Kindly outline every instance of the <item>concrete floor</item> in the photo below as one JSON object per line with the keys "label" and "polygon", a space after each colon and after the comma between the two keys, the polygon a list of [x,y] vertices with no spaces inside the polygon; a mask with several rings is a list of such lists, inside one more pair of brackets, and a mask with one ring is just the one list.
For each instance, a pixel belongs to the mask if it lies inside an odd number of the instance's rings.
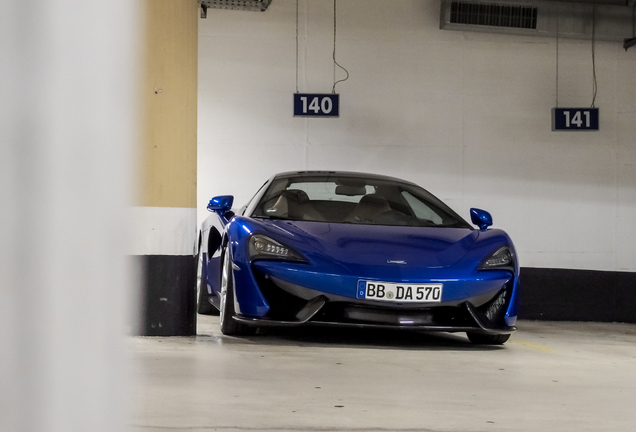
{"label": "concrete floor", "polygon": [[503,347],[482,347],[471,345],[463,334],[428,334],[322,329],[296,329],[245,338],[225,337],[219,332],[218,317],[199,316],[199,336],[190,338],[130,338],[129,344],[138,365],[138,381],[130,396],[133,413],[130,423],[133,431],[249,432],[264,431],[593,431],[636,431],[636,325],[546,322],[519,322],[520,331]]}

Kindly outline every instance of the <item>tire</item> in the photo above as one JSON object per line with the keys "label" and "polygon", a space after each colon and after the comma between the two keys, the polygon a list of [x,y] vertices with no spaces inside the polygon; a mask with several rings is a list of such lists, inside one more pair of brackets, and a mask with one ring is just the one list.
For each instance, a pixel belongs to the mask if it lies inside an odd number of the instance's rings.
{"label": "tire", "polygon": [[223,262],[221,288],[220,301],[220,330],[224,335],[235,336],[240,336],[253,335],[257,332],[257,327],[248,326],[233,319],[235,314],[234,303],[234,281],[229,249],[225,248],[223,256]]}
{"label": "tire", "polygon": [[207,289],[203,289],[203,255],[200,250],[198,256],[196,289],[197,291],[197,313],[204,315],[218,315],[218,310],[209,302],[207,294]]}
{"label": "tire", "polygon": [[510,334],[498,335],[491,335],[478,333],[474,333],[470,332],[472,333],[467,333],[468,338],[473,344],[486,345],[502,345],[510,338]]}

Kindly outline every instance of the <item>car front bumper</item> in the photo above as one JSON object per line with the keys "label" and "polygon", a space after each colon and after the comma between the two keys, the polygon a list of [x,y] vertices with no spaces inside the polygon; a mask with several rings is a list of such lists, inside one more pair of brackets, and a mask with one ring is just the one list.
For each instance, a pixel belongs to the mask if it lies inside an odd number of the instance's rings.
{"label": "car front bumper", "polygon": [[269,305],[268,312],[263,316],[251,316],[240,313],[233,318],[244,324],[262,327],[284,327],[310,325],[355,327],[360,328],[389,328],[405,330],[454,332],[471,332],[495,335],[508,334],[516,331],[516,327],[507,325],[503,317],[511,299],[512,277],[486,291],[461,299],[455,299],[435,304],[392,303],[373,300],[359,299],[305,287],[288,282],[268,274],[256,271],[254,274],[259,290]]}

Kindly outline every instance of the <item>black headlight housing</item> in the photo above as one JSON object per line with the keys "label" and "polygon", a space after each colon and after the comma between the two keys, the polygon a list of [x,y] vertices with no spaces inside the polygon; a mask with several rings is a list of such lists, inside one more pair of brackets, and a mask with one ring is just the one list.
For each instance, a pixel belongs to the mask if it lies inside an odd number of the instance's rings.
{"label": "black headlight housing", "polygon": [[267,236],[260,234],[253,234],[249,240],[249,252],[250,260],[262,259],[290,261],[307,262],[307,261],[302,255],[291,248]]}
{"label": "black headlight housing", "polygon": [[508,270],[514,272],[515,266],[515,258],[511,250],[508,246],[504,246],[497,249],[484,259],[477,268],[479,270]]}

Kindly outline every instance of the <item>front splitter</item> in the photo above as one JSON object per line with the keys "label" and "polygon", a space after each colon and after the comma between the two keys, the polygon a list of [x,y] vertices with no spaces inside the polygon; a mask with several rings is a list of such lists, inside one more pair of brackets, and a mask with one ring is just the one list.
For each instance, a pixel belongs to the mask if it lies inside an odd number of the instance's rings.
{"label": "front splitter", "polygon": [[463,306],[468,310],[470,317],[475,321],[475,326],[455,326],[423,324],[386,324],[372,323],[342,322],[322,321],[317,319],[313,320],[312,319],[324,304],[324,299],[316,299],[310,303],[310,313],[302,314],[302,318],[297,321],[285,321],[262,318],[247,317],[240,315],[235,315],[233,319],[247,325],[261,327],[284,327],[317,326],[343,327],[356,328],[407,330],[412,331],[447,332],[469,332],[493,335],[504,335],[513,333],[518,329],[514,326],[496,327],[485,321],[475,310],[474,306],[469,302],[465,302]]}

